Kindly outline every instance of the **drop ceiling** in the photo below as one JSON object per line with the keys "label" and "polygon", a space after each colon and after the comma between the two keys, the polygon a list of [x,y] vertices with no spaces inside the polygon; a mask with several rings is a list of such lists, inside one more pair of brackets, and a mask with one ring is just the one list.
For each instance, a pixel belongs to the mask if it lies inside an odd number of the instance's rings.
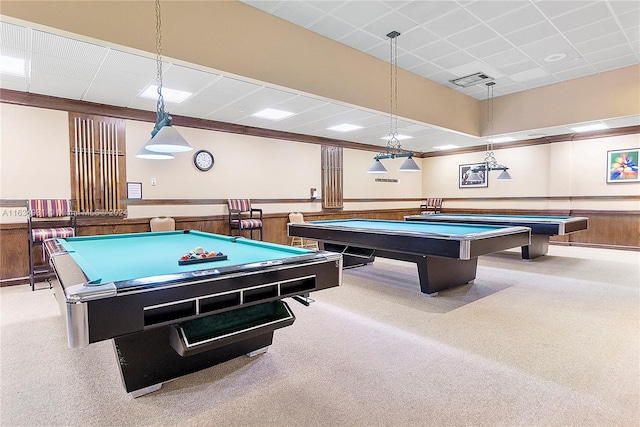
{"label": "drop ceiling", "polygon": [[[579,1],[502,0],[498,1],[269,1],[243,0],[246,4],[385,61],[389,62],[389,41],[385,35],[392,29],[401,33],[397,40],[398,66],[432,81],[480,100],[488,95],[483,83],[460,89],[449,81],[481,71],[495,79],[494,96],[501,96],[633,65],[640,64],[640,0]],[[335,101],[217,72],[163,58],[163,87],[190,91],[194,94],[181,104],[166,103],[166,109],[172,114],[325,137],[384,147],[390,130],[390,118],[387,113],[368,110]],[[25,59],[27,73],[23,76],[1,73],[0,88],[123,107],[156,111],[156,100],[139,96],[157,79],[155,53],[137,54],[95,41],[89,42],[0,16],[0,54]],[[462,148],[486,144],[484,139],[399,118],[398,131],[413,138],[401,141],[403,148],[419,152],[434,152],[438,146],[452,144]],[[528,130],[510,135],[518,140],[573,133],[567,125]],[[251,116],[266,107],[295,112],[293,116],[275,122]],[[612,128],[640,125],[640,115],[604,119],[600,121]],[[326,129],[343,123],[352,123],[363,127],[353,132],[339,133]]]}

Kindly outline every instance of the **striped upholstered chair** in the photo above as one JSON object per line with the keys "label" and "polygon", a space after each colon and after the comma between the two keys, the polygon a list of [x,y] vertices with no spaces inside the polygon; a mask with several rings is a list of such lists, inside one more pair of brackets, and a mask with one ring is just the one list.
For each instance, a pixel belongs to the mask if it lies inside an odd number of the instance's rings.
{"label": "striped upholstered chair", "polygon": [[263,213],[261,209],[251,207],[251,203],[249,199],[228,199],[229,221],[229,234],[233,236],[233,230],[237,230],[242,237],[244,231],[250,231],[250,236],[253,240],[253,231],[258,229],[261,241],[263,238],[263,221],[262,217]]}
{"label": "striped upholstered chair", "polygon": [[[36,275],[44,273],[49,274],[49,268],[46,258],[46,252],[43,244],[45,240],[53,238],[62,238],[75,236],[76,232],[76,217],[71,208],[71,201],[64,199],[33,199],[27,201],[28,219],[29,266],[29,273],[31,289],[35,290]],[[41,246],[43,265],[35,265],[34,256],[34,250],[37,246]]]}
{"label": "striped upholstered chair", "polygon": [[442,198],[427,198],[425,204],[420,205],[420,214],[436,214],[441,213],[442,202]]}

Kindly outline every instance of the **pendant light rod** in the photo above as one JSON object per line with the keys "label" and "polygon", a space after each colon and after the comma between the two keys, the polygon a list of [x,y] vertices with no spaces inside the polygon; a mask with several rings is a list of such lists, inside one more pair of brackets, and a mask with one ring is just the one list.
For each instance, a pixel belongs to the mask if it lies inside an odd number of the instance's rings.
{"label": "pendant light rod", "polygon": [[[148,151],[164,153],[169,153],[190,151],[193,149],[187,141],[181,136],[177,130],[172,127],[172,117],[165,110],[164,98],[162,94],[163,83],[162,68],[162,36],[161,27],[162,25],[160,0],[155,0],[156,30],[156,51],[157,85],[158,99],[156,105],[156,122],[151,134],[151,138],[142,149]],[[151,158],[150,156],[146,157],[139,156],[143,158]]]}
{"label": "pendant light rod", "polygon": [[400,167],[398,171],[421,171],[416,162],[412,158],[413,152],[402,149],[398,136],[398,118],[397,114],[398,96],[398,89],[397,42],[397,38],[401,33],[397,31],[392,31],[386,35],[390,41],[390,128],[389,139],[384,151],[377,154],[374,158],[374,162],[367,173],[387,173],[387,171],[380,161],[386,159],[403,158],[407,158]]}

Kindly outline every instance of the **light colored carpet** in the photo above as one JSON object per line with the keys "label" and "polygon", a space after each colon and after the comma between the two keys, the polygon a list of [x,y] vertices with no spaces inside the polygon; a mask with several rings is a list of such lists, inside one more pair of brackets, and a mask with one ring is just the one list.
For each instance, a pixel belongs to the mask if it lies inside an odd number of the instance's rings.
{"label": "light colored carpet", "polygon": [[64,326],[51,290],[30,291],[27,285],[0,288],[1,329],[0,422],[2,426],[378,426],[640,426],[640,253],[632,252],[552,246],[548,257],[530,262],[521,261],[518,251],[508,251],[480,258],[476,283],[448,290],[433,298],[420,294],[415,264],[380,259],[368,266],[344,271],[344,286],[312,294],[316,301],[309,308],[288,300],[297,317],[295,325],[277,331],[268,353],[252,358],[243,357],[165,384],[160,391],[132,400],[123,390],[111,341],[97,343],[83,349],[67,349]]}

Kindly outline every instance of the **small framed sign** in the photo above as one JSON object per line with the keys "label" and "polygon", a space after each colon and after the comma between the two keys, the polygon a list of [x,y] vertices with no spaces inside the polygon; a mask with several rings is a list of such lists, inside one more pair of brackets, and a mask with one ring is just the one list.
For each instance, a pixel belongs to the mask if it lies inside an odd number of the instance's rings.
{"label": "small framed sign", "polygon": [[[459,188],[486,187],[488,187],[487,171],[485,163],[476,163],[472,164],[467,164],[459,165]],[[473,169],[476,169],[476,172],[471,176]]]}
{"label": "small framed sign", "polygon": [[142,199],[142,183],[140,182],[127,182],[127,198],[130,199]]}
{"label": "small framed sign", "polygon": [[635,149],[613,150],[607,152],[607,183],[640,182],[638,171],[640,148],[633,148]]}

